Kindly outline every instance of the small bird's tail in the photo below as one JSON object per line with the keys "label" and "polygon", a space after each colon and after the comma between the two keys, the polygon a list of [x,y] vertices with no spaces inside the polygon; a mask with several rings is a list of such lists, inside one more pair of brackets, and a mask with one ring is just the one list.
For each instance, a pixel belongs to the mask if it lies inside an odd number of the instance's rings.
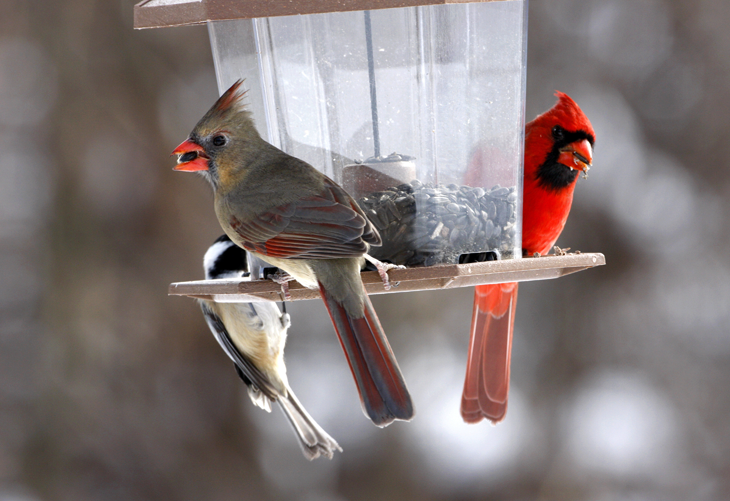
{"label": "small bird's tail", "polygon": [[475,291],[468,361],[461,406],[461,416],[466,423],[478,423],[485,417],[495,424],[501,421],[506,415],[510,374],[511,348],[518,289],[518,283],[505,283],[476,286]]}
{"label": "small bird's tail", "polygon": [[317,458],[321,455],[331,459],[335,451],[343,452],[338,443],[318,425],[314,419],[309,415],[289,387],[287,397],[280,396],[277,400],[283,412],[289,421],[300,441],[300,446],[305,457],[310,461]]}
{"label": "small bird's tail", "polygon": [[412,400],[394,355],[366,292],[363,287],[363,297],[364,315],[358,319],[348,313],[342,303],[338,302],[319,282],[320,292],[332,320],[356,382],[364,411],[374,424],[380,427],[386,426],[396,419],[409,421],[414,415]]}

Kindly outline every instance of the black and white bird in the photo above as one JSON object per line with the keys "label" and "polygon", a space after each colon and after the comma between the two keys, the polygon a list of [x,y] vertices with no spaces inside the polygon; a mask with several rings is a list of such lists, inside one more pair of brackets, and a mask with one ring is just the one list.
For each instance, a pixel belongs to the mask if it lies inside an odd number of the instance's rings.
{"label": "black and white bird", "polygon": [[[323,430],[306,411],[292,391],[288,383],[284,358],[284,350],[288,329],[291,323],[289,314],[283,313],[274,302],[236,303],[219,303],[207,300],[199,300],[207,324],[224,351],[233,362],[238,374],[247,386],[249,396],[255,405],[267,411],[271,412],[271,402],[277,402],[294,429],[305,457],[312,460],[322,455],[331,459],[335,450],[342,450],[336,441]],[[235,244],[224,234],[209,248],[204,257],[206,279],[240,278],[248,275],[247,252]]]}

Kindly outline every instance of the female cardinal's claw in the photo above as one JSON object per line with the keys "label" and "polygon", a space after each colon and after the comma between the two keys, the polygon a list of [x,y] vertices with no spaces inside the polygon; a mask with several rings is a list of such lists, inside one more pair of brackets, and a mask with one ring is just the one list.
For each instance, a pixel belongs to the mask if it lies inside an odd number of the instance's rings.
{"label": "female cardinal's claw", "polygon": [[390,290],[391,286],[387,272],[392,269],[406,269],[405,266],[388,263],[384,263],[374,258],[368,254],[364,254],[364,258],[368,261],[375,266],[381,278],[385,290]]}
{"label": "female cardinal's claw", "polygon": [[292,276],[280,269],[277,272],[270,276],[270,279],[281,286],[281,291],[284,297],[284,301],[291,301],[291,296],[289,291],[288,282],[294,280]]}
{"label": "female cardinal's claw", "polygon": [[291,301],[291,296],[289,291],[288,282],[283,282],[279,285],[281,286],[281,291],[284,297],[284,301]]}

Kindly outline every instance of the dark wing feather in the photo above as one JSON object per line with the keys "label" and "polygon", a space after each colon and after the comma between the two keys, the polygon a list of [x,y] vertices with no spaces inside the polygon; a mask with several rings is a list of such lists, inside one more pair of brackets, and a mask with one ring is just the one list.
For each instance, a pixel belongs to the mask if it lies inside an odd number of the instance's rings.
{"label": "dark wing feather", "polygon": [[305,259],[329,259],[362,256],[368,249],[368,244],[376,246],[381,245],[381,240],[377,231],[354,200],[340,187],[325,177],[325,188],[322,193],[304,198],[275,208],[249,221],[243,222],[232,216],[231,225],[241,238],[244,248],[271,257]]}
{"label": "dark wing feather", "polygon": [[253,363],[249,358],[244,355],[235,347],[225,326],[221,319],[206,303],[201,301],[200,304],[206,321],[217,340],[226,353],[233,361],[244,381],[247,380],[257,388],[267,397],[273,401],[278,400],[278,393],[269,382],[267,378]]}

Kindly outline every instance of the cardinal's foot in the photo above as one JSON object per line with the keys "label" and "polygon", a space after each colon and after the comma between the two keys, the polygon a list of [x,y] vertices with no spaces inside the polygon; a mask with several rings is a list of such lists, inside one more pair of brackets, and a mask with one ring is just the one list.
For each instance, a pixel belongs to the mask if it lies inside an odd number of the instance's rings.
{"label": "cardinal's foot", "polygon": [[369,262],[375,266],[380,276],[384,286],[385,290],[390,290],[391,286],[387,273],[387,271],[394,269],[406,269],[405,266],[388,263],[384,263],[374,258],[368,254],[364,254],[364,258]]}
{"label": "cardinal's foot", "polygon": [[277,272],[269,276],[270,279],[281,286],[281,291],[284,297],[284,301],[291,301],[291,296],[289,291],[288,282],[289,282],[295,279],[283,270],[279,269]]}

